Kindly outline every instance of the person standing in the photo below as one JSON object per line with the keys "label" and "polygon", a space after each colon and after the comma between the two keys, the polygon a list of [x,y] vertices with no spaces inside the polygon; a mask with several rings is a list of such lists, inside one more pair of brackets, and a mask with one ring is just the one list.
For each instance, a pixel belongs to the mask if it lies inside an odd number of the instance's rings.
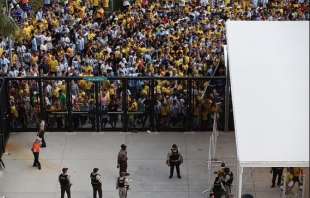
{"label": "person standing", "polygon": [[128,159],[127,154],[127,146],[124,144],[122,144],[121,147],[121,149],[118,154],[117,164],[117,168],[119,168],[119,170],[120,176],[122,172],[125,172],[127,176],[128,175],[130,174],[128,173],[127,172],[127,168],[128,164],[127,163]]}
{"label": "person standing", "polygon": [[180,168],[180,166],[183,162],[183,158],[181,154],[178,150],[178,148],[176,144],[173,144],[171,150],[172,151],[169,151],[167,156],[167,160],[166,162],[169,167],[170,165],[170,174],[169,178],[170,180],[173,176],[174,171],[174,167],[176,167],[177,175],[179,179],[181,179]]}
{"label": "person standing", "polygon": [[129,188],[129,186],[128,179],[126,177],[127,173],[125,172],[121,172],[120,175],[121,176],[117,178],[116,186],[116,189],[120,190],[119,191],[119,197],[122,198],[127,198],[127,192]]}
{"label": "person standing", "polygon": [[71,198],[71,188],[72,184],[70,180],[70,175],[68,175],[67,170],[68,172],[68,168],[63,168],[62,171],[62,173],[60,174],[58,179],[60,184],[61,190],[61,198],[64,198],[65,193],[67,194],[67,198]]}
{"label": "person standing", "polygon": [[281,180],[283,172],[283,167],[272,167],[270,172],[271,172],[273,176],[272,177],[272,184],[271,188],[274,188],[275,186],[275,182],[277,178],[277,185],[280,186],[281,184]]}
{"label": "person standing", "polygon": [[32,149],[31,149],[33,153],[34,157],[33,167],[38,167],[39,170],[41,170],[41,165],[39,161],[39,155],[41,148],[41,142],[40,138],[36,138],[32,146]]}
{"label": "person standing", "polygon": [[92,173],[90,174],[91,182],[93,189],[93,198],[96,198],[97,197],[97,193],[98,191],[99,198],[102,198],[102,185],[101,176],[98,172],[99,170],[98,168],[94,168]]}
{"label": "person standing", "polygon": [[46,147],[45,136],[44,138],[45,130],[45,121],[43,120],[41,120],[39,128],[39,131],[37,136],[41,138],[42,142],[41,147],[44,148]]}

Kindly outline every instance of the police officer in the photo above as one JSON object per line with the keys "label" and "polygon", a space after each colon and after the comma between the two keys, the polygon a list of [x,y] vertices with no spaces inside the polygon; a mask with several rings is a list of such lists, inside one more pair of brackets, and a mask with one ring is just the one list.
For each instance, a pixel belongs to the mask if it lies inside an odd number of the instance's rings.
{"label": "police officer", "polygon": [[44,138],[45,130],[45,122],[43,119],[40,123],[39,130],[38,134],[36,135],[41,138],[42,142],[41,147],[44,148],[46,147],[45,136]]}
{"label": "police officer", "polygon": [[102,198],[102,185],[101,176],[98,172],[99,170],[98,168],[94,168],[92,173],[90,174],[91,182],[93,189],[93,198],[96,198],[97,196],[97,191],[99,195],[99,198]]}
{"label": "police officer", "polygon": [[127,198],[127,192],[129,188],[128,178],[127,180],[126,176],[126,172],[121,172],[120,175],[121,176],[117,178],[116,186],[116,189],[120,190],[119,191],[119,197],[122,198]]}
{"label": "police officer", "polygon": [[127,154],[127,149],[126,151],[127,146],[124,144],[122,144],[121,147],[121,149],[118,154],[117,164],[117,168],[119,168],[119,170],[120,176],[122,172],[125,172],[127,176],[128,175],[130,174],[128,173],[127,172],[127,163],[128,159]]}
{"label": "police officer", "polygon": [[37,137],[34,142],[32,146],[32,149],[31,149],[33,153],[34,157],[33,167],[38,167],[39,170],[41,170],[41,165],[39,161],[39,155],[41,148],[41,141],[39,137]]}
{"label": "police officer", "polygon": [[280,186],[281,184],[281,180],[283,172],[283,167],[272,167],[270,172],[271,172],[273,176],[272,177],[272,184],[271,188],[274,188],[275,186],[275,182],[277,177],[278,177],[277,181],[277,185]]}
{"label": "police officer", "polygon": [[63,167],[62,172],[59,176],[59,181],[61,189],[61,198],[64,198],[65,193],[67,194],[67,198],[71,198],[71,192],[70,187],[71,189],[72,184],[70,180],[70,177],[67,172],[68,170],[68,168],[64,168]]}
{"label": "police officer", "polygon": [[179,179],[181,179],[180,170],[180,166],[183,162],[183,158],[181,154],[178,150],[178,148],[176,144],[173,144],[171,150],[172,151],[169,151],[167,156],[167,160],[166,162],[169,167],[170,165],[170,174],[169,178],[170,180],[173,176],[174,171],[174,167],[176,167],[177,175]]}

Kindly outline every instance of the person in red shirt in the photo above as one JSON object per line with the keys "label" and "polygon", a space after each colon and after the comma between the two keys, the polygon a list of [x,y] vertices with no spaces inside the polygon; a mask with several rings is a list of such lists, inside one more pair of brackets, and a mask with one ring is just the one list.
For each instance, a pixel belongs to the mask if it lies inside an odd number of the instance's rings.
{"label": "person in red shirt", "polygon": [[33,153],[34,157],[33,167],[38,167],[39,170],[41,170],[41,165],[39,161],[39,155],[41,148],[41,141],[38,137],[34,142],[32,146],[32,149],[31,149]]}

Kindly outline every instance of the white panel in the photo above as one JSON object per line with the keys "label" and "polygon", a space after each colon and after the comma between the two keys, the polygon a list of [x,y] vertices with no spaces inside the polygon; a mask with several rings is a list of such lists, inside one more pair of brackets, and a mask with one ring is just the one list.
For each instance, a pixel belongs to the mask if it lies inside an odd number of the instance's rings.
{"label": "white panel", "polygon": [[282,163],[287,166],[297,164],[305,166],[309,166],[309,22],[246,22],[228,21],[227,26],[228,52],[235,124],[238,157],[241,163],[261,166],[265,163],[277,164]]}

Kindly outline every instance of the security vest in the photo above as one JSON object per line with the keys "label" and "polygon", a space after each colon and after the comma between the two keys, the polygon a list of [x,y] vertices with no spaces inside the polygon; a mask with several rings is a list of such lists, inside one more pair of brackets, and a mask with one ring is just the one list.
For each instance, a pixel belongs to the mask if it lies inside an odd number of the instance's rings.
{"label": "security vest", "polygon": [[62,174],[59,175],[59,180],[61,187],[69,187],[70,183],[69,182],[68,175]]}
{"label": "security vest", "polygon": [[35,153],[39,153],[41,148],[41,147],[40,143],[34,143],[32,149],[33,152]]}
{"label": "security vest", "polygon": [[180,153],[179,155],[178,151],[172,151],[170,157],[170,162],[175,163],[179,161]]}
{"label": "security vest", "polygon": [[118,187],[121,188],[125,187],[125,177],[119,177],[118,180]]}
{"label": "security vest", "polygon": [[95,174],[91,173],[90,176],[91,180],[91,184],[94,185],[100,185],[99,179],[98,181],[96,177],[98,177],[96,176],[101,174]]}

